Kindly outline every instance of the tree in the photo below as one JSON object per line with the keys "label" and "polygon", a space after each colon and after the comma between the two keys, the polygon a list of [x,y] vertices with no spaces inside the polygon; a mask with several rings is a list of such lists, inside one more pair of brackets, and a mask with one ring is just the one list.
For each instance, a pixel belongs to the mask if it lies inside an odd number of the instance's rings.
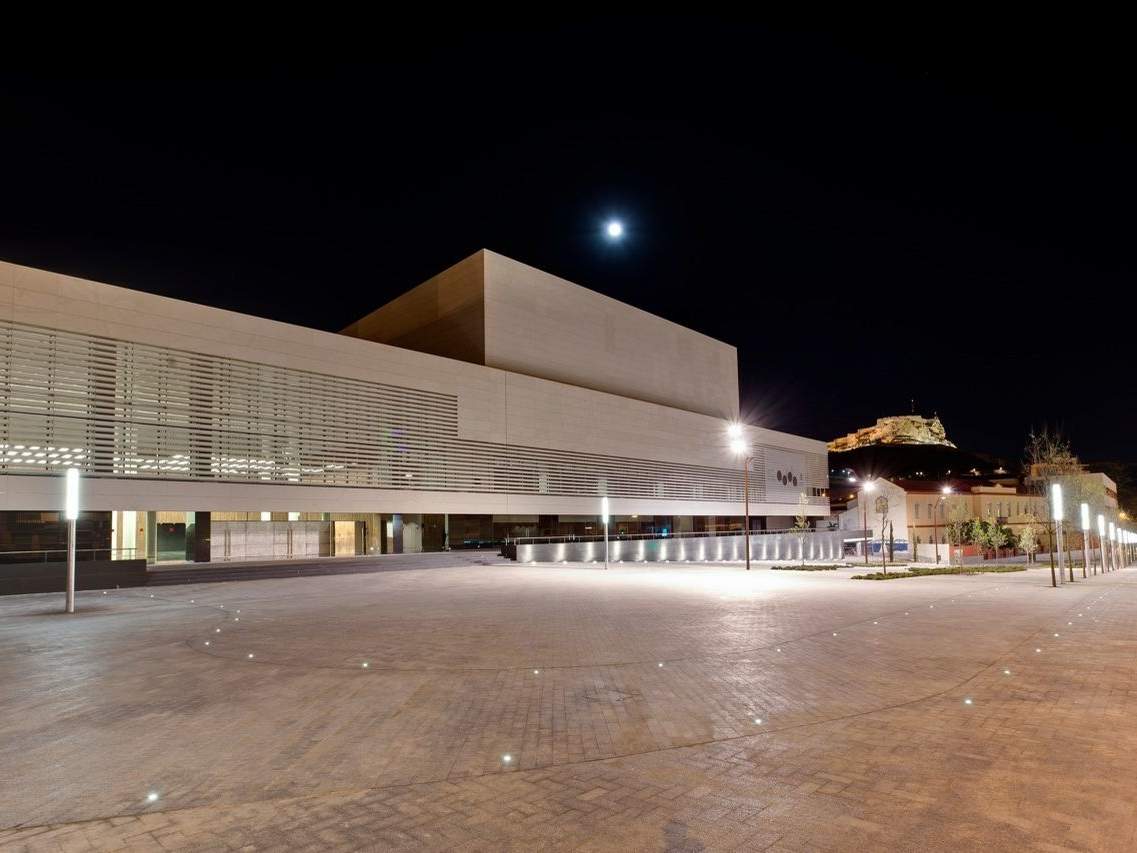
{"label": "tree", "polygon": [[875,511],[880,516],[881,522],[881,541],[882,563],[883,572],[887,574],[887,570],[886,553],[884,545],[884,532],[888,523],[889,507],[889,500],[886,494],[881,494],[876,498],[875,505]]}
{"label": "tree", "polygon": [[1011,537],[1010,532],[999,524],[997,519],[993,519],[988,526],[987,536],[990,543],[995,552],[995,559],[998,560],[1000,555],[999,550],[1007,544]]}
{"label": "tree", "polygon": [[1051,486],[1065,478],[1081,473],[1081,465],[1071,449],[1069,441],[1057,431],[1052,431],[1045,426],[1039,430],[1032,429],[1028,435],[1024,461],[1028,470],[1026,481],[1028,489],[1045,500],[1048,510],[1045,522],[1048,535],[1052,577],[1052,585],[1057,585],[1055,572],[1053,550],[1054,536],[1052,496]]}
{"label": "tree", "polygon": [[992,544],[990,529],[991,525],[980,519],[976,518],[970,522],[969,528],[970,536],[972,543],[976,545],[979,552],[978,559],[982,560],[986,551]]}
{"label": "tree", "polygon": [[794,534],[798,540],[799,546],[799,556],[801,565],[804,565],[804,545],[806,536],[809,529],[809,522],[806,513],[808,506],[808,501],[805,492],[801,492],[799,497],[798,508],[798,513],[795,517],[793,528]]}
{"label": "tree", "polygon": [[1036,530],[1033,524],[1028,522],[1022,529],[1019,535],[1018,547],[1022,549],[1027,555],[1028,562],[1034,562],[1034,555],[1037,551],[1039,547]]}

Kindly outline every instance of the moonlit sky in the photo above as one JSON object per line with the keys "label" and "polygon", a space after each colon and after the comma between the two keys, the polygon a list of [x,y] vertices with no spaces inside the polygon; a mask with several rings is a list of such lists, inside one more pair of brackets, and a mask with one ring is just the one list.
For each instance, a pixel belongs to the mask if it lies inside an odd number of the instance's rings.
{"label": "moonlit sky", "polygon": [[[1063,427],[1084,457],[1132,459],[1133,208],[1137,193],[1132,113],[1133,61],[1119,25],[1081,28],[878,22],[820,30],[705,18],[579,18],[557,27],[491,16],[313,39],[304,51],[277,40],[106,49],[8,57],[0,68],[0,258],[333,331],[477,249],[489,247],[738,346],[744,412],[757,423],[829,440],[887,414],[937,411],[960,446],[1018,457],[1028,426],[1045,422]],[[613,219],[626,229],[618,240],[605,233]]]}

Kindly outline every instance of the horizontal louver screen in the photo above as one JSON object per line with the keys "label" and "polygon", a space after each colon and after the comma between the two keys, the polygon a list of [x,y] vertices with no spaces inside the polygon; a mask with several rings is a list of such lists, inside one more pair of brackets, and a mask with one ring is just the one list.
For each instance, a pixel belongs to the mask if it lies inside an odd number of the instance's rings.
{"label": "horizontal louver screen", "polygon": [[[458,437],[457,397],[450,395],[48,329],[3,323],[0,328],[0,470],[15,474],[51,474],[71,465],[82,468],[86,476],[129,478],[287,483],[323,486],[570,496],[596,496],[714,501],[741,501],[741,471],[464,440]],[[801,454],[807,462],[807,486],[817,490],[825,487],[825,459],[818,454]],[[764,478],[751,475],[751,502],[765,500]],[[763,471],[764,450],[756,447],[755,471]],[[825,505],[825,498],[810,497],[811,504]]]}

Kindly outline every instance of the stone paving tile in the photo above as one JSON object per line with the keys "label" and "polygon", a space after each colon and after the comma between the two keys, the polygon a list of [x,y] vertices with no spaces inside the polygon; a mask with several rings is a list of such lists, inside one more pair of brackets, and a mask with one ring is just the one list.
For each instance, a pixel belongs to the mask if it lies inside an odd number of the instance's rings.
{"label": "stone paving tile", "polygon": [[[728,850],[908,849],[1121,850],[1137,846],[1137,815],[1127,787],[1137,755],[1137,734],[1130,725],[1137,697],[1137,577],[1131,570],[1051,591],[1038,574],[867,582],[698,567],[612,570],[489,567],[482,569],[276,581],[80,597],[81,613],[69,620],[50,613],[54,600],[36,595],[0,601],[0,790],[0,847],[7,849],[609,849]],[[144,802],[150,789],[161,789],[159,803]]]}

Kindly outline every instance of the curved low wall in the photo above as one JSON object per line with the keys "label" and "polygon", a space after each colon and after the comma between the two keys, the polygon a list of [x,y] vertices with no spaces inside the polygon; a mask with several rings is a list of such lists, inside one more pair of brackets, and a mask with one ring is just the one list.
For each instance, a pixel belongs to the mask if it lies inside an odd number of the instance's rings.
{"label": "curved low wall", "polygon": [[[739,561],[745,559],[744,536],[737,534],[711,537],[672,537],[656,539],[626,539],[610,538],[609,543],[609,562],[716,561]],[[805,560],[836,560],[842,556],[842,541],[849,531],[814,531],[804,535],[804,544],[796,534],[764,534],[751,536],[751,559],[759,561],[800,560],[803,544]],[[521,562],[603,562],[605,545],[602,541],[569,541],[546,543],[517,543],[515,559]]]}

